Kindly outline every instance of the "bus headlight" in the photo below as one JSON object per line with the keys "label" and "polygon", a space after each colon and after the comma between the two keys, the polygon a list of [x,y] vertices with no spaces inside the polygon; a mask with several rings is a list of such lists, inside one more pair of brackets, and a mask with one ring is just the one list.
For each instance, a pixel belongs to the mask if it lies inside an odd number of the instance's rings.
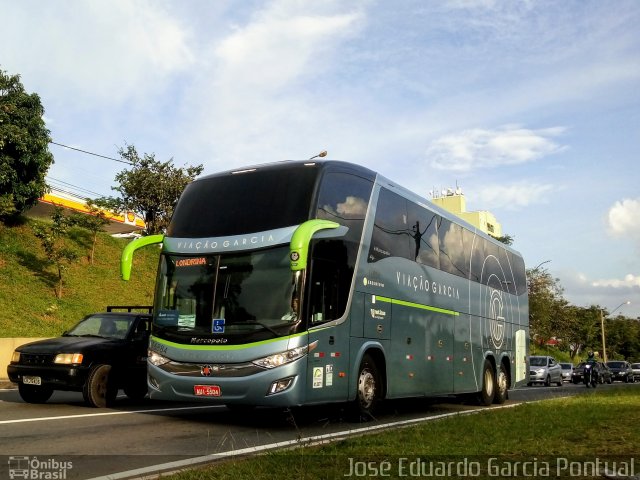
{"label": "bus headlight", "polygon": [[148,352],[148,362],[153,365],[156,366],[160,366],[170,362],[171,360],[168,358],[164,356],[153,350],[149,349]]}
{"label": "bus headlight", "polygon": [[305,356],[316,347],[317,341],[309,345],[302,346],[255,360],[252,363],[258,366],[269,369],[275,368],[294,361]]}
{"label": "bus headlight", "polygon": [[57,364],[63,364],[67,365],[74,364],[81,364],[83,360],[83,354],[79,353],[62,353],[64,354],[59,354],[55,356],[54,363]]}

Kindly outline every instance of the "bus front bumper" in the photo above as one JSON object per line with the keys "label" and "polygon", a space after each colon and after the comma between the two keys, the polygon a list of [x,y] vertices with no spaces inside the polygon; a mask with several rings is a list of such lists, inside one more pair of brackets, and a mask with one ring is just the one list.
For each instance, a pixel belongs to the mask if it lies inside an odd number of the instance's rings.
{"label": "bus front bumper", "polygon": [[303,379],[305,362],[297,361],[271,369],[266,369],[247,376],[219,376],[205,367],[202,374],[198,376],[177,375],[155,365],[148,364],[148,383],[150,398],[154,399],[176,401],[197,401],[215,404],[227,404],[284,407],[302,405],[303,401]]}

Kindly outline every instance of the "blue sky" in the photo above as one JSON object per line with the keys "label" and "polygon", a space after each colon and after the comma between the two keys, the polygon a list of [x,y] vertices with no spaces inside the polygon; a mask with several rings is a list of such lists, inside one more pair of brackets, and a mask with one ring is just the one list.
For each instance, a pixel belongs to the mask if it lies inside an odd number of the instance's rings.
{"label": "blue sky", "polygon": [[[597,303],[611,311],[627,299],[633,302],[617,312],[640,317],[640,161],[640,2],[635,0],[525,1],[500,0],[366,1],[226,1],[64,0],[53,2],[0,0],[0,69],[20,74],[27,91],[39,93],[46,110],[45,117],[54,141],[112,157],[127,143],[162,160],[173,158],[176,166],[205,164],[204,174],[255,163],[308,158],[326,148],[330,158],[360,163],[428,197],[429,190],[461,185],[470,210],[492,210],[531,268],[550,259],[544,266],[559,279],[568,300],[579,307]],[[52,145],[55,162],[49,177],[107,195],[123,165]]]}

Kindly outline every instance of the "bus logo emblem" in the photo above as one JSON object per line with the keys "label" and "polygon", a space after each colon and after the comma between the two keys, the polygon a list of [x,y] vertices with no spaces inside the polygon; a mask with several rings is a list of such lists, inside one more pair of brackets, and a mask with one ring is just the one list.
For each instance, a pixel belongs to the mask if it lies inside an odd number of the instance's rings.
{"label": "bus logo emblem", "polygon": [[296,262],[298,261],[300,257],[299,252],[295,251],[290,253],[290,260],[294,262]]}
{"label": "bus logo emblem", "polygon": [[207,377],[211,376],[213,369],[211,366],[212,365],[203,365],[201,368],[201,375]]}
{"label": "bus logo emblem", "polygon": [[501,292],[493,288],[491,294],[490,307],[491,311],[490,316],[490,322],[491,340],[494,345],[498,350],[502,345],[504,340],[505,326],[505,319],[503,313],[504,306]]}

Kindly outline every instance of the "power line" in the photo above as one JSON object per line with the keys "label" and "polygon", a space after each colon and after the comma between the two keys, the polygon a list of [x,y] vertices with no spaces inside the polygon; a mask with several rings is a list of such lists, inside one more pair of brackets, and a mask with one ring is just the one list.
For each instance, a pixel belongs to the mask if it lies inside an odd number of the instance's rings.
{"label": "power line", "polygon": [[77,148],[66,145],[52,141],[49,142],[49,143],[66,148],[77,151],[87,154],[114,161],[127,164],[129,165],[133,165],[132,163],[124,160],[106,156],[98,154]]}
{"label": "power line", "polygon": [[[70,187],[74,189],[79,192],[81,192],[99,197],[106,196],[104,195],[78,186],[49,176],[45,177],[51,185],[49,186],[53,186],[62,190],[66,187]],[[74,195],[79,196],[78,193],[73,193]],[[59,183],[61,185],[55,185]]]}

